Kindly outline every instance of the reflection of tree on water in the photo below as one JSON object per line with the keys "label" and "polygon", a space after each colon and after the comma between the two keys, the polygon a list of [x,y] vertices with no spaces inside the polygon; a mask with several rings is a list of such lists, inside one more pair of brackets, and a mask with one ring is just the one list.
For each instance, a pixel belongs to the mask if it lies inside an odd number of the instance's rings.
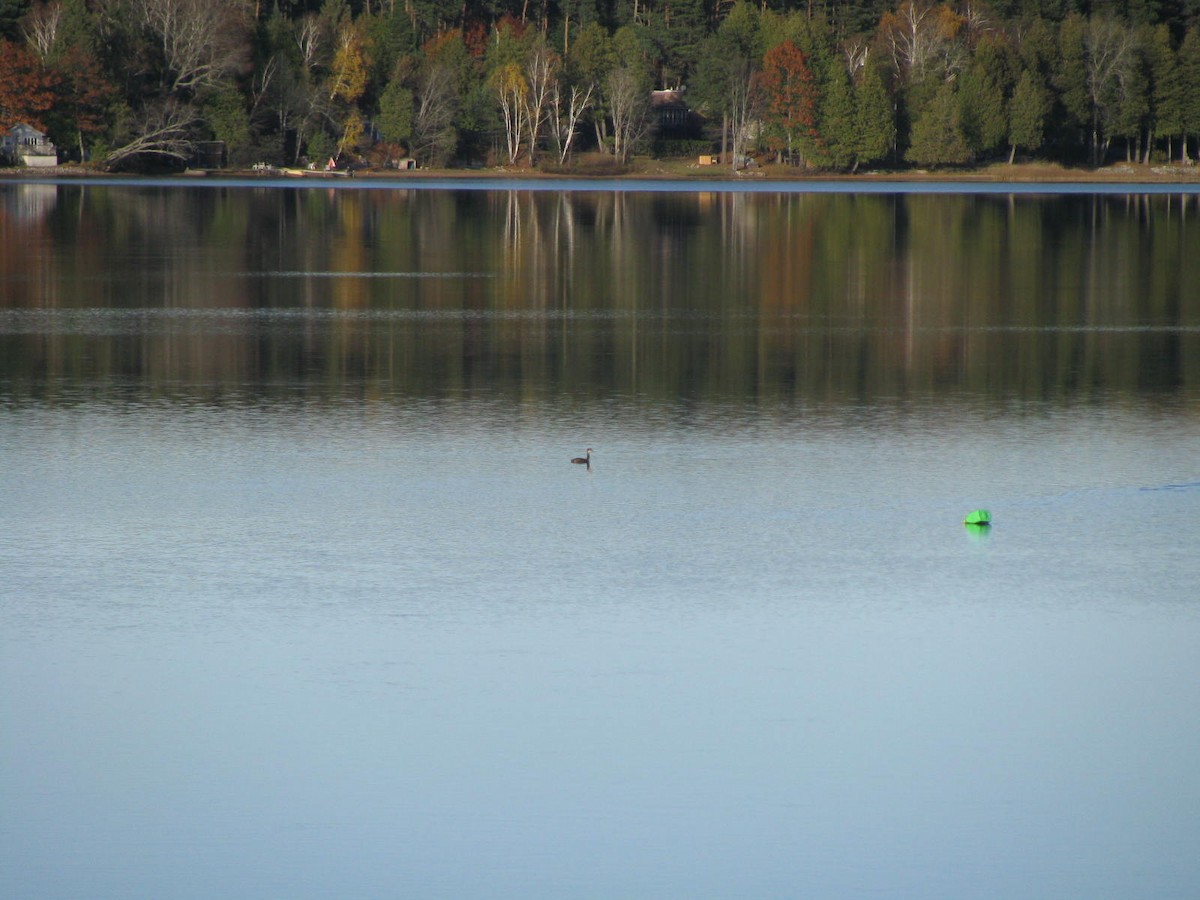
{"label": "reflection of tree on water", "polygon": [[[4,378],[128,376],[152,384],[302,384],[306,390],[343,390],[369,384],[372,392],[431,396],[477,390],[525,396],[544,393],[781,400],[975,393],[1022,397],[1200,389],[1200,207],[1193,195],[900,195],[586,191],[267,190],[59,187],[56,201],[34,227],[17,219],[13,186],[0,206],[0,279],[29,287],[0,298]],[[96,307],[110,314],[124,307],[147,311],[112,330],[96,327]],[[60,313],[18,330],[14,312],[50,302]]]}

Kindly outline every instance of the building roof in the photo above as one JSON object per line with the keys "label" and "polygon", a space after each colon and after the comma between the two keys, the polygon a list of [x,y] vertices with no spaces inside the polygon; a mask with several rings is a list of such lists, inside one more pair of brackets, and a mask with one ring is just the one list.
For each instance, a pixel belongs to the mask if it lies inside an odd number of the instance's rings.
{"label": "building roof", "polygon": [[650,104],[653,109],[660,109],[676,108],[685,110],[689,108],[683,98],[683,90],[671,89],[669,90],[656,90],[651,92]]}
{"label": "building roof", "polygon": [[8,130],[8,134],[13,136],[40,137],[46,137],[46,133],[24,122],[19,122],[12,125]]}

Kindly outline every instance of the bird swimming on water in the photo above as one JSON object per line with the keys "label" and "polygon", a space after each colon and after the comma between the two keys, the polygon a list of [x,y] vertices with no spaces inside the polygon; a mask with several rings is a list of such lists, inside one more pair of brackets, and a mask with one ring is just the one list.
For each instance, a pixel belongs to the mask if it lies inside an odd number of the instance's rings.
{"label": "bird swimming on water", "polygon": [[583,464],[590,467],[590,456],[593,451],[591,447],[587,448],[585,457],[577,457],[572,459],[570,463],[577,464]]}

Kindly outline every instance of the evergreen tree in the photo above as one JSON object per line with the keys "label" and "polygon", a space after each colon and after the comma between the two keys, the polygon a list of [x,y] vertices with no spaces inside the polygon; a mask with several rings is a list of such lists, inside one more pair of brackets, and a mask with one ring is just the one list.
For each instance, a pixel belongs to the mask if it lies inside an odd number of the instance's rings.
{"label": "evergreen tree", "polygon": [[998,148],[1004,140],[1008,129],[1003,94],[993,78],[977,61],[962,74],[957,92],[960,108],[960,119],[963,136],[973,156],[984,155]]}
{"label": "evergreen tree", "polygon": [[1034,153],[1041,148],[1044,138],[1046,117],[1050,109],[1050,96],[1033,71],[1025,69],[1019,78],[1009,105],[1009,127],[1008,136],[1010,147],[1009,164],[1013,163],[1018,147]]}
{"label": "evergreen tree", "polygon": [[245,105],[245,97],[232,86],[208,96],[204,105],[204,118],[208,123],[214,138],[225,143],[230,162],[241,165],[250,162],[251,140],[250,120]]}
{"label": "evergreen tree", "polygon": [[1189,139],[1200,139],[1200,26],[1194,26],[1188,29],[1180,46],[1178,56],[1179,77],[1180,81],[1182,138],[1180,159],[1186,163],[1191,162],[1188,144]]}
{"label": "evergreen tree", "polygon": [[382,138],[387,142],[408,145],[411,140],[413,128],[414,99],[412,90],[405,84],[401,74],[404,68],[402,64],[381,95],[379,102],[379,114],[376,120],[376,126]]}
{"label": "evergreen tree", "polygon": [[855,90],[855,130],[857,137],[854,148],[855,167],[884,161],[892,151],[896,140],[896,128],[892,101],[887,91],[882,77],[876,66],[869,64],[864,67]]}
{"label": "evergreen tree", "polygon": [[597,148],[603,148],[609,139],[608,120],[608,111],[604,93],[601,89],[610,74],[619,64],[611,36],[599,23],[591,23],[580,30],[565,60],[567,80],[585,90],[591,89],[594,104],[591,116]]}
{"label": "evergreen tree", "polygon": [[818,121],[819,146],[817,151],[819,161],[836,169],[846,169],[854,163],[858,144],[856,128],[855,104],[853,90],[848,74],[839,61],[835,60],[820,99]]}
{"label": "evergreen tree", "polygon": [[1166,140],[1166,155],[1168,160],[1172,158],[1172,140],[1180,135],[1183,129],[1182,112],[1184,100],[1177,57],[1171,45],[1169,31],[1164,24],[1143,31],[1146,51],[1152,83],[1150,99],[1151,109],[1145,161],[1149,162],[1151,148],[1156,140]]}
{"label": "evergreen tree", "polygon": [[686,85],[695,65],[698,51],[706,33],[707,11],[704,0],[674,0],[657,9],[647,27],[648,37],[657,49],[659,63],[655,86],[667,89],[677,89]]}
{"label": "evergreen tree", "polygon": [[94,55],[99,45],[98,27],[96,17],[89,10],[87,0],[62,0],[62,15],[58,27],[60,46],[65,49],[77,47]]}
{"label": "evergreen tree", "polygon": [[694,82],[694,97],[702,111],[711,117],[720,116],[722,123],[722,155],[731,150],[732,164],[736,167],[743,155],[749,127],[755,117],[755,68],[762,57],[758,10],[749,4],[738,3],[716,33],[705,40]]}
{"label": "evergreen tree", "polygon": [[565,62],[570,78],[577,83],[599,85],[618,64],[616,53],[611,36],[602,26],[592,22],[580,30],[567,53]]}
{"label": "evergreen tree", "polygon": [[403,56],[416,50],[411,24],[408,17],[401,14],[381,12],[364,15],[360,20],[364,37],[364,43],[368,52],[369,70],[368,95],[376,98],[380,96],[394,71],[398,60]]}
{"label": "evergreen tree", "polygon": [[1129,163],[1141,159],[1140,146],[1144,135],[1150,127],[1150,78],[1149,65],[1143,47],[1137,46],[1131,51],[1126,70],[1119,78],[1115,90],[1116,97],[1115,112],[1112,117],[1112,135],[1126,138],[1126,158]]}
{"label": "evergreen tree", "polygon": [[1058,40],[1054,29],[1044,18],[1036,17],[1016,22],[1016,36],[1014,40],[1014,51],[1017,55],[1016,68],[1017,78],[1022,69],[1028,70],[1041,76],[1043,81],[1058,67],[1059,53]]}
{"label": "evergreen tree", "polygon": [[971,157],[971,150],[962,131],[959,101],[952,82],[945,82],[938,89],[931,103],[922,111],[913,124],[910,146],[904,157],[909,161],[924,166],[957,165],[968,162]]}
{"label": "evergreen tree", "polygon": [[1146,83],[1134,33],[1129,27],[1115,19],[1094,17],[1089,20],[1085,38],[1085,52],[1088,88],[1091,112],[1092,163],[1097,166],[1104,161],[1111,139],[1115,136],[1133,137],[1138,132],[1147,104],[1145,93]]}
{"label": "evergreen tree", "polygon": [[1021,69],[1020,57],[1005,35],[1000,33],[986,32],[979,38],[974,47],[971,58],[971,65],[980,69],[995,85],[1001,93],[1002,99],[1010,96]]}
{"label": "evergreen tree", "polygon": [[1091,117],[1085,49],[1087,22],[1080,14],[1072,13],[1062,22],[1059,33],[1059,68],[1054,80],[1065,115],[1064,126],[1070,129],[1076,142],[1083,143]]}
{"label": "evergreen tree", "polygon": [[0,40],[10,40],[15,42],[21,39],[19,21],[28,12],[32,5],[32,0],[0,0]]}

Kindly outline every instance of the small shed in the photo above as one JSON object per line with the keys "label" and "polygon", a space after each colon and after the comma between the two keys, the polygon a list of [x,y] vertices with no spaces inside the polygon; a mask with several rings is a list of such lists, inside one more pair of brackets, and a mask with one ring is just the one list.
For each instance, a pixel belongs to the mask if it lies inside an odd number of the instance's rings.
{"label": "small shed", "polygon": [[658,137],[669,140],[694,139],[700,137],[702,126],[702,118],[687,105],[683,89],[653,90],[650,96],[651,115]]}
{"label": "small shed", "polygon": [[194,144],[191,165],[196,168],[205,169],[219,169],[225,166],[227,159],[227,150],[225,141],[213,140],[215,141],[199,141]]}
{"label": "small shed", "polygon": [[657,124],[660,130],[667,131],[677,131],[686,127],[690,111],[688,105],[684,102],[681,90],[656,90],[651,93],[650,104]]}
{"label": "small shed", "polygon": [[0,136],[0,156],[11,165],[22,164],[31,167],[57,167],[57,149],[45,133],[25,123],[17,123],[10,127],[6,133]]}

